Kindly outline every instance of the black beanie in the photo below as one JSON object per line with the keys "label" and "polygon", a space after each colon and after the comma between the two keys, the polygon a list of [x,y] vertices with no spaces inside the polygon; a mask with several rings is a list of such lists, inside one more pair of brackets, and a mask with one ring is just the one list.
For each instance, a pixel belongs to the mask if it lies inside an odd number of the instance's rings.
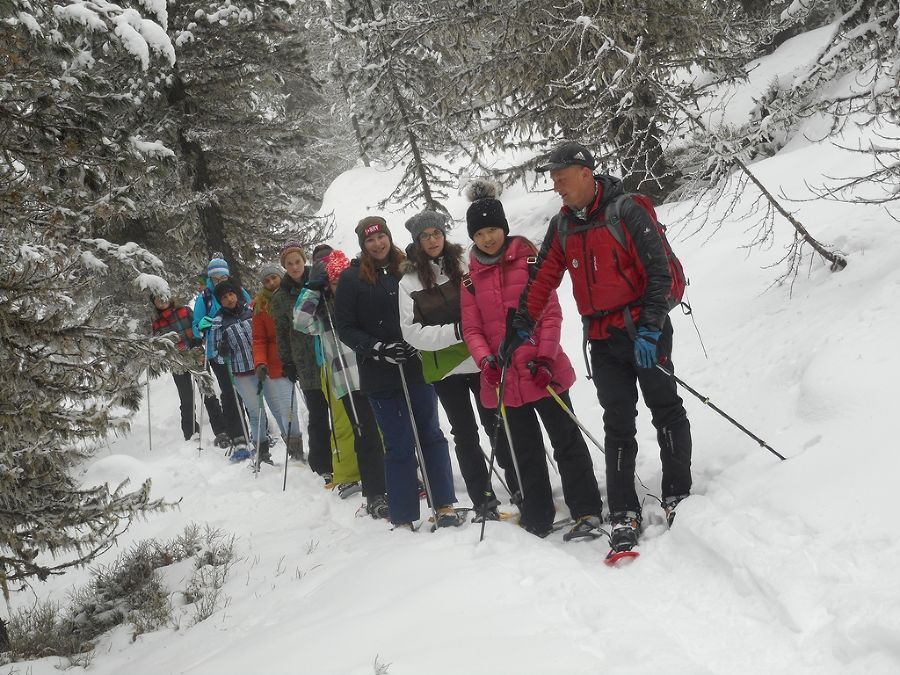
{"label": "black beanie", "polygon": [[469,184],[466,190],[466,195],[472,202],[466,213],[467,229],[470,239],[474,239],[475,233],[482,228],[491,227],[498,227],[503,229],[505,235],[509,235],[509,227],[502,204],[496,197],[497,193],[497,185],[490,181],[478,179]]}
{"label": "black beanie", "polygon": [[327,244],[324,243],[316,245],[312,252],[312,262],[314,263],[325,257],[332,252],[333,248]]}
{"label": "black beanie", "polygon": [[242,296],[240,286],[231,280],[229,279],[217,284],[214,289],[215,298],[220,302],[224,294],[228,292],[232,292],[236,294],[240,302],[242,300]]}

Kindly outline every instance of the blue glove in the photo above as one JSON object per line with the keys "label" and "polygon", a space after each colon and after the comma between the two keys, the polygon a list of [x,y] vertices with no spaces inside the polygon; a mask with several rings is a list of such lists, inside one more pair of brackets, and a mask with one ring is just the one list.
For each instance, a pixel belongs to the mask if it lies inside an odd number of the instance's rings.
{"label": "blue glove", "polygon": [[638,329],[634,344],[634,350],[635,360],[639,368],[648,369],[654,367],[658,361],[657,349],[657,345],[661,335],[661,331],[650,328],[646,326],[643,326]]}
{"label": "blue glove", "polygon": [[213,318],[207,315],[207,316],[202,317],[198,323],[198,327],[201,331],[205,331],[211,327],[213,323]]}

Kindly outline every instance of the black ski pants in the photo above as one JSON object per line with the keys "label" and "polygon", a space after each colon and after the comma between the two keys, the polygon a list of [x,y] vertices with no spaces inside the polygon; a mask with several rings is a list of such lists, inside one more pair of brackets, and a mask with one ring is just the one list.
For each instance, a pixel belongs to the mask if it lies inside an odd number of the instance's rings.
{"label": "black ski pants", "polygon": [[[662,498],[690,494],[692,441],[689,421],[674,380],[658,368],[642,369],[635,362],[633,341],[624,330],[613,329],[607,339],[590,341],[593,378],[603,410],[607,488],[610,512],[641,510],[634,483],[637,449],[636,428],[638,385],[651,415],[652,422],[657,431],[662,467]],[[671,321],[667,316],[657,349],[659,360],[667,372],[674,373],[674,366],[671,359],[673,331]]]}
{"label": "black ski pants", "polygon": [[242,421],[242,412],[239,408],[229,372],[229,368],[226,364],[211,360],[209,364],[218,383],[220,391],[221,407],[225,423],[225,430],[232,440],[244,436]]}
{"label": "black ski pants", "polygon": [[366,499],[386,494],[384,466],[384,450],[380,432],[368,398],[357,390],[340,398],[354,431],[354,447],[362,485],[362,492]]}
{"label": "black ski pants", "polygon": [[[480,402],[480,373],[452,375],[433,383],[434,389],[450,423],[456,457],[469,497],[476,508],[481,507],[485,502],[496,499],[479,437],[478,420],[489,435],[493,429],[496,413],[484,407]],[[475,398],[475,410],[473,410],[472,394]]]}
{"label": "black ski pants", "polygon": [[308,443],[308,459],[311,470],[318,474],[332,473],[332,462],[330,438],[330,422],[328,404],[322,389],[302,390],[308,413],[307,437]]}
{"label": "black ski pants", "polygon": [[[189,372],[176,373],[171,372],[179,395],[180,404],[181,426],[185,440],[189,439],[195,431],[199,430],[199,419],[195,419],[196,414],[194,410],[194,390],[192,377]],[[226,430],[226,426],[218,399],[212,395],[204,398],[204,403],[214,436]]]}
{"label": "black ski pants", "polygon": [[[538,533],[550,528],[556,516],[541,429],[538,420],[538,415],[548,434],[561,479],[565,501],[573,518],[589,515],[602,516],[602,501],[590,454],[580,430],[558,403],[551,396],[523,406],[506,408],[514,448],[524,486],[524,501],[522,518],[527,529]],[[572,406],[568,390],[558,395],[571,410]]]}

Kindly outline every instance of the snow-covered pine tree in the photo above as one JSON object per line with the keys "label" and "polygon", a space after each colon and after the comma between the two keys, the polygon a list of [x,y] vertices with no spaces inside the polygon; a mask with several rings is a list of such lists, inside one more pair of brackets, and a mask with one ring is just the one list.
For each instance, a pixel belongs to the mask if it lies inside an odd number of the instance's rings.
{"label": "snow-covered pine tree", "polygon": [[0,302],[0,587],[6,595],[11,587],[85,564],[110,547],[135,516],[165,506],[149,497],[149,480],[132,492],[120,486],[83,486],[71,472],[90,451],[90,442],[125,426],[140,400],[139,381],[176,352],[170,340],[141,338],[122,307],[121,297],[107,297],[96,288],[105,274],[127,283],[140,269],[161,269],[160,260],[136,244],[114,245],[104,238],[112,223],[129,216],[143,197],[142,184],[172,152],[142,134],[136,109],[159,89],[175,54],[155,14],[142,14],[144,2],[127,5],[71,2],[65,5],[23,0],[0,5],[0,39],[5,55],[0,65]]}
{"label": "snow-covered pine tree", "polygon": [[[822,197],[870,203],[886,203],[900,200],[900,133],[896,130],[900,117],[900,4],[885,0],[797,0],[779,14],[772,30],[778,31],[797,25],[805,27],[829,26],[829,37],[798,77],[775,83],[746,133],[752,138],[758,138],[763,134],[776,134],[785,139],[800,122],[814,115],[824,115],[831,120],[830,134],[836,143],[849,151],[868,154],[873,158],[871,172],[861,175],[839,177],[817,190]],[[867,142],[850,142],[844,139],[853,128],[865,128]]]}
{"label": "snow-covered pine tree", "polygon": [[[468,9],[475,22],[461,20],[452,24],[461,31],[457,39],[468,47],[464,62],[456,72],[456,86],[465,88],[482,125],[478,145],[540,147],[549,139],[573,138],[600,150],[601,163],[625,177],[627,188],[661,198],[674,187],[678,172],[664,152],[670,140],[679,134],[677,110],[657,92],[657,82],[666,85],[693,66],[715,73],[737,70],[747,46],[731,31],[712,3],[699,0],[644,0],[626,3],[603,2],[548,5],[537,0],[493,0]],[[532,167],[533,162],[518,167],[519,171]]]}
{"label": "snow-covered pine tree", "polygon": [[183,188],[200,199],[192,218],[197,224],[193,241],[178,242],[178,248],[188,247],[202,258],[220,250],[233,266],[236,276],[264,261],[269,261],[286,238],[296,238],[310,244],[327,237],[331,223],[313,215],[333,175],[347,167],[347,160],[326,141],[330,134],[328,111],[306,49],[305,8],[299,3],[277,0],[229,0],[214,3],[184,0],[171,5],[168,32],[176,46],[178,60],[168,93],[173,137],[182,167]]}
{"label": "snow-covered pine tree", "polygon": [[361,142],[370,158],[394,166],[404,166],[404,173],[396,189],[385,201],[394,200],[402,204],[441,210],[449,188],[455,187],[455,175],[441,164],[439,155],[452,154],[458,147],[455,128],[447,114],[454,107],[446,100],[451,91],[443,86],[449,75],[439,45],[447,26],[456,16],[442,12],[443,4],[414,0],[410,2],[382,2],[378,0],[339,0],[321,4],[334,35],[335,63],[333,75],[344,78],[350,97],[351,114],[359,121]]}

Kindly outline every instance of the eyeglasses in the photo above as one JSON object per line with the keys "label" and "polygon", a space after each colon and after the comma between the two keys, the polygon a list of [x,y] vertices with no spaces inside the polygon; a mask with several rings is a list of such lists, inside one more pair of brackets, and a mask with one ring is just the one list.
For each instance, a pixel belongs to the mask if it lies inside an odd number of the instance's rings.
{"label": "eyeglasses", "polygon": [[419,236],[419,240],[424,241],[433,239],[437,240],[444,237],[444,233],[440,230],[436,230],[430,233],[423,232]]}

